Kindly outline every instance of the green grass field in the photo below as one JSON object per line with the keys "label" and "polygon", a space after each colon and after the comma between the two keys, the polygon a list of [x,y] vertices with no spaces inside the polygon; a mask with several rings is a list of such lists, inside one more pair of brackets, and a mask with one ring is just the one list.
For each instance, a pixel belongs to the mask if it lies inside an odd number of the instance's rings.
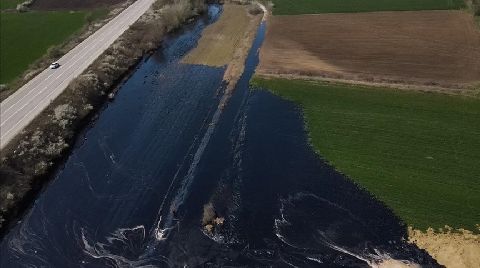
{"label": "green grass field", "polygon": [[25,1],[23,0],[0,0],[0,10],[9,9],[15,9],[17,5]]}
{"label": "green grass field", "polygon": [[466,6],[464,0],[273,0],[274,4],[274,15],[310,14],[319,13],[336,13],[359,12],[386,11],[428,10],[460,9]]}
{"label": "green grass field", "polygon": [[93,19],[103,16],[107,13],[105,9],[91,12],[70,12],[66,11],[58,12],[39,12],[13,13],[2,13],[0,20],[0,33],[1,37],[0,44],[1,48],[0,53],[0,84],[8,83],[25,71],[29,65],[46,53],[49,47],[60,44],[77,31],[86,23],[87,13]]}
{"label": "green grass field", "polygon": [[409,225],[422,229],[429,227],[439,228],[447,225],[458,228],[464,227],[472,231],[476,230],[475,225],[480,223],[480,99],[425,93],[328,84],[314,82],[276,79],[270,80],[255,78],[252,83],[263,88],[267,88],[276,94],[300,104],[304,110],[304,114],[311,141],[318,154],[390,207]]}

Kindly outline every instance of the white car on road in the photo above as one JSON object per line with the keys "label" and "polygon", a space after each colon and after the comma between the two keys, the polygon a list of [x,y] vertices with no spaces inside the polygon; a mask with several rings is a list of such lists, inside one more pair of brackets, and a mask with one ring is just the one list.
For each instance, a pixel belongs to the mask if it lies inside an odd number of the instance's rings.
{"label": "white car on road", "polygon": [[60,67],[60,64],[58,62],[54,62],[48,67],[51,69],[56,69]]}

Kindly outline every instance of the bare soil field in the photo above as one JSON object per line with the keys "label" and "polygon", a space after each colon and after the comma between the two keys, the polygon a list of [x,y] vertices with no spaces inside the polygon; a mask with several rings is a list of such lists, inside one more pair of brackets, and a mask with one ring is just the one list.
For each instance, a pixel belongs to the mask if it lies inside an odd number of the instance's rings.
{"label": "bare soil field", "polygon": [[480,80],[480,33],[471,15],[461,11],[409,11],[407,12],[377,12],[371,13],[274,16],[269,19],[266,39],[260,54],[260,64],[256,72],[260,75],[302,75],[373,82],[385,83],[427,85],[454,88],[462,88],[477,84]]}
{"label": "bare soil field", "polygon": [[33,9],[42,10],[77,10],[82,9],[103,8],[108,7],[125,2],[127,0],[60,0],[62,1],[56,0],[35,0],[32,6]]}

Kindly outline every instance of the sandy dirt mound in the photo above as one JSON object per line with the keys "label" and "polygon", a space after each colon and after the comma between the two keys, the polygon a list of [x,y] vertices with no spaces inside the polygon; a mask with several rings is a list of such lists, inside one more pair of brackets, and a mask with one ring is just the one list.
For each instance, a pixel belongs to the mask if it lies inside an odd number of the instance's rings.
{"label": "sandy dirt mound", "polygon": [[87,9],[109,7],[121,3],[126,2],[126,0],[35,0],[32,6],[33,9],[46,10],[70,10]]}
{"label": "sandy dirt mound", "polygon": [[318,76],[376,82],[386,82],[443,86],[448,87],[462,87],[480,82],[480,31],[476,27],[470,14],[460,11],[422,11],[418,12],[383,12],[348,14],[334,14],[275,16],[269,18],[266,39],[261,51],[261,60],[257,74],[290,74]]}
{"label": "sandy dirt mound", "polygon": [[440,233],[436,232],[432,229],[430,229],[425,232],[409,228],[409,241],[416,244],[420,248],[424,249],[441,264],[446,266],[448,268],[469,268],[480,267],[480,235],[476,235],[469,231],[464,230],[460,230],[453,232],[451,228],[446,227],[446,231]]}

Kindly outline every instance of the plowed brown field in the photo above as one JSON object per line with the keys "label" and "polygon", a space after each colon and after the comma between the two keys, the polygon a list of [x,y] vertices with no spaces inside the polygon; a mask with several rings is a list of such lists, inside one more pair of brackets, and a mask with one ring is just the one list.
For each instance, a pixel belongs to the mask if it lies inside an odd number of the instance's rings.
{"label": "plowed brown field", "polygon": [[65,9],[69,10],[86,9],[109,7],[113,5],[125,2],[127,0],[36,0],[32,6],[32,8],[36,9],[45,10],[61,10]]}
{"label": "plowed brown field", "polygon": [[461,11],[421,11],[419,12],[377,12],[373,13],[272,16],[268,22],[266,40],[261,50],[258,74],[290,74],[320,76],[333,78],[379,82],[389,82],[413,84],[434,85],[449,87],[461,87],[480,81],[480,33],[471,15]]}

